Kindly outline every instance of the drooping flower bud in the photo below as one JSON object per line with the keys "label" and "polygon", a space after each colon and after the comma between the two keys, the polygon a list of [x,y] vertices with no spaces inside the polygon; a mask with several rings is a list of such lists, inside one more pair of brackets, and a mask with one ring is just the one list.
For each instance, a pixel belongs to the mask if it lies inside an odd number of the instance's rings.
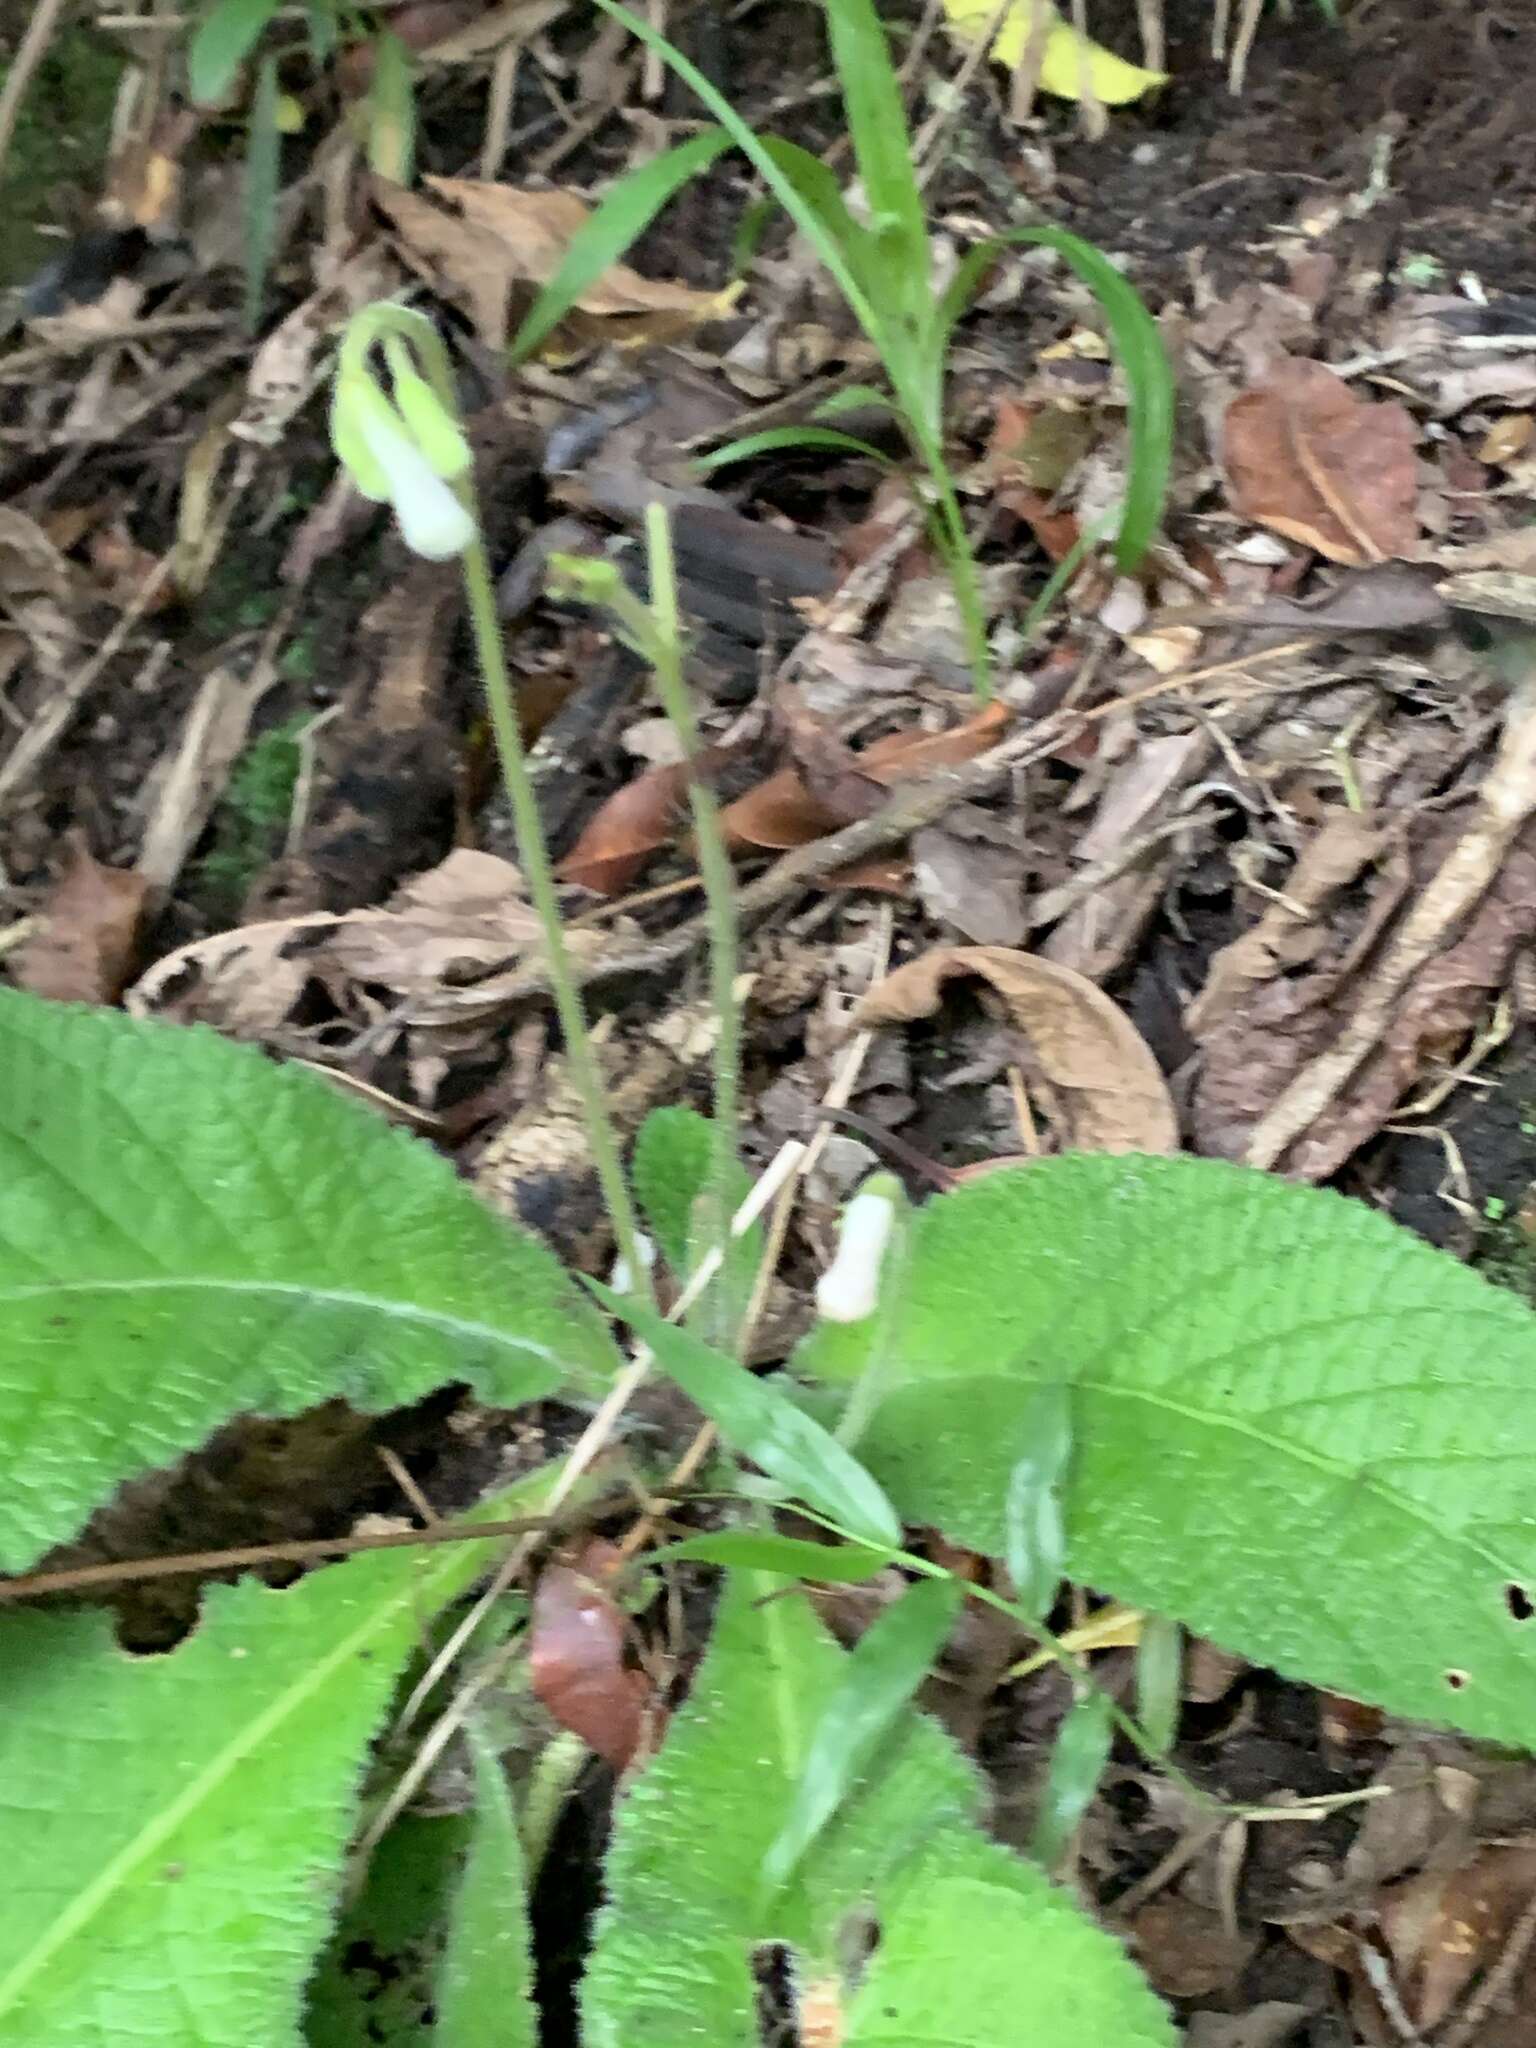
{"label": "drooping flower bud", "polygon": [[881,1272],[904,1195],[894,1176],[882,1173],[872,1176],[845,1207],[841,1221],[838,1246],[833,1262],[816,1286],[817,1311],[825,1320],[852,1323],[872,1315],[879,1300]]}

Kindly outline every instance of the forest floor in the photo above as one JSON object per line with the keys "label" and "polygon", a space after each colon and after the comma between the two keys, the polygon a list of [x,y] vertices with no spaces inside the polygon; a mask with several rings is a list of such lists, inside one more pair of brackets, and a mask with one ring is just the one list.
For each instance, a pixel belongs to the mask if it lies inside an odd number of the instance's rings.
{"label": "forest floor", "polygon": [[[371,173],[358,142],[370,51],[283,66],[285,129],[269,192],[249,191],[245,102],[193,112],[165,37],[76,22],[43,54],[12,144],[0,402],[0,972],[19,988],[213,1028],[330,1072],[339,1086],[446,1152],[489,1201],[593,1274],[612,1259],[534,955],[452,566],[421,561],[336,475],[324,413],[331,338],[357,304],[407,289],[452,339],[526,733],[624,1136],[659,1103],[709,1101],[707,953],[673,731],[602,621],[542,594],[549,551],[605,552],[631,570],[646,498],[671,492],[696,695],[747,899],[744,1148],[753,1169],[824,1123],[848,1004],[900,963],[945,950],[939,1008],[879,1029],[801,1207],[755,1362],[776,1363],[801,1331],[842,1200],[878,1164],[922,1194],[975,1164],[1105,1143],[1148,1145],[1148,1065],[1181,1148],[1340,1188],[1536,1300],[1536,722],[1520,690],[1536,659],[1536,21],[1529,0],[1357,0],[1335,25],[1303,1],[1262,25],[1235,93],[1200,0],[1168,0],[1167,86],[1096,121],[1063,99],[1012,109],[1007,74],[976,64],[914,7],[892,24],[916,130],[935,124],[929,199],[941,256],[1030,219],[1060,223],[1113,255],[1159,321],[1178,378],[1178,438],[1163,534],[1132,576],[1096,550],[1038,622],[1029,606],[1124,478],[1126,397],[1093,298],[1040,250],[1002,257],[952,352],[948,433],[984,569],[998,688],[977,705],[949,586],[902,480],[847,452],[785,448],[699,483],[692,456],[735,433],[789,423],[879,366],[804,253],[771,228],[732,296],[733,247],[753,186],[739,157],[684,191],[629,255],[633,274],[538,362],[508,377],[503,346],[547,266],[549,186],[594,196],[697,119],[624,37],[563,0],[411,0],[389,16],[418,59],[413,182]],[[1195,1839],[1153,1773],[1119,1753],[1079,1840],[1076,1878],[1204,2048],[1410,2043],[1536,2048],[1536,1771],[1193,1646],[1178,1757],[1231,1801],[1407,1788],[1300,1823]],[[222,1446],[151,1519],[119,1516],[86,1546],[96,1556],[332,1534],[400,1501],[373,1448],[381,1431],[439,1509],[463,1504],[468,1456],[441,1403],[411,1419]],[[849,174],[839,100],[811,10],[762,1],[672,14],[671,30],[756,129],[790,136]],[[1052,1670],[967,1691],[956,1719],[1007,1812],[1026,1807],[1066,1697]],[[889,784],[963,769],[916,826],[883,810]],[[1139,57],[1133,0],[1090,0],[1095,37]],[[580,1897],[602,1789],[557,1847]],[[667,1643],[679,1683],[698,1645]]]}

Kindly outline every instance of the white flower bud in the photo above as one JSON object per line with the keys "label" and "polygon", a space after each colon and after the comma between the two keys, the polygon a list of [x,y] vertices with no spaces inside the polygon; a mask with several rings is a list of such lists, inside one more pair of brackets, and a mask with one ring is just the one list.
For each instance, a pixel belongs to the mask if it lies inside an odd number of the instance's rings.
{"label": "white flower bud", "polygon": [[[634,1291],[634,1277],[631,1272],[629,1262],[620,1254],[615,1258],[609,1278],[609,1285],[616,1293],[627,1294]],[[654,1241],[644,1233],[636,1233],[635,1246],[641,1265],[648,1274],[654,1271],[657,1255]]]}
{"label": "white flower bud", "polygon": [[385,408],[368,405],[356,410],[355,427],[373,464],[385,480],[389,498],[407,545],[415,552],[431,560],[445,560],[461,554],[475,538],[476,526],[469,511],[414,443],[404,427]]}
{"label": "white flower bud", "polygon": [[[823,1319],[838,1322],[858,1322],[872,1314],[877,1306],[881,1268],[896,1220],[897,1194],[869,1184],[848,1203],[842,1215],[838,1247],[833,1263],[819,1281],[816,1290],[817,1311]],[[891,1177],[882,1175],[876,1179],[889,1183]]]}

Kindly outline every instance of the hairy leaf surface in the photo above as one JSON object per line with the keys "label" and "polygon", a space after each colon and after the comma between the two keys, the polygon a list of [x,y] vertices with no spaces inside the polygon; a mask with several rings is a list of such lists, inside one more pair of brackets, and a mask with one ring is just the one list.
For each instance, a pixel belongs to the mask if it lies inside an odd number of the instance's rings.
{"label": "hairy leaf surface", "polygon": [[[1212,1161],[1080,1156],[992,1175],[930,1203],[917,1215],[874,1414],[857,1447],[908,1520],[938,1523],[955,1539],[1001,1554],[1009,1473],[1026,1454],[1031,1399],[1041,1386],[1071,1387],[1075,1446],[1064,1495],[1068,1574],[1302,1679],[1498,1739],[1536,1742],[1536,1575],[1536,1320],[1523,1304],[1357,1203]],[[857,1346],[840,1332],[810,1338],[797,1364],[809,1377],[843,1381],[858,1372]]]}
{"label": "hairy leaf surface", "polygon": [[466,1381],[493,1404],[513,1407],[575,1378],[604,1384],[617,1359],[600,1320],[546,1250],[487,1211],[440,1157],[300,1069],[282,1067],[212,1034],[0,993],[0,1462],[0,1569],[21,1570],[76,1530],[122,1481],[177,1459],[237,1413],[288,1416],[338,1396],[367,1411],[407,1404],[445,1382]]}

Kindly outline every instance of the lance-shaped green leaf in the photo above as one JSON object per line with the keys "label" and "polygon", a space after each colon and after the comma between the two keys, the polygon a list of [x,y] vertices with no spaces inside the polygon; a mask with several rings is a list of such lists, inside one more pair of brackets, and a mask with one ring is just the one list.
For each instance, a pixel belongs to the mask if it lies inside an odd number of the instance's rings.
{"label": "lance-shaped green leaf", "polygon": [[885,1495],[860,1462],[781,1391],[645,1306],[590,1280],[590,1290],[616,1314],[628,1322],[653,1353],[657,1364],[712,1419],[731,1446],[850,1534],[878,1546],[896,1547],[901,1539],[901,1526]]}
{"label": "lance-shaped green leaf", "polygon": [[531,1993],[533,1975],[523,1854],[509,1788],[499,1759],[479,1736],[472,1736],[476,1798],[475,1817],[465,1869],[452,1911],[440,1982],[433,2048],[537,2048],[538,2026]]}
{"label": "lance-shaped green leaf", "polygon": [[618,1359],[599,1318],[546,1250],[487,1211],[442,1158],[301,1069],[280,1067],[201,1028],[176,1028],[0,992],[0,1343],[7,1395],[0,1407],[0,1570],[21,1571],[78,1527],[125,1480],[173,1461],[241,1412],[284,1417],[339,1397],[366,1411],[404,1405],[451,1381],[507,1408],[548,1394],[571,1376],[591,1391],[606,1384]]}

